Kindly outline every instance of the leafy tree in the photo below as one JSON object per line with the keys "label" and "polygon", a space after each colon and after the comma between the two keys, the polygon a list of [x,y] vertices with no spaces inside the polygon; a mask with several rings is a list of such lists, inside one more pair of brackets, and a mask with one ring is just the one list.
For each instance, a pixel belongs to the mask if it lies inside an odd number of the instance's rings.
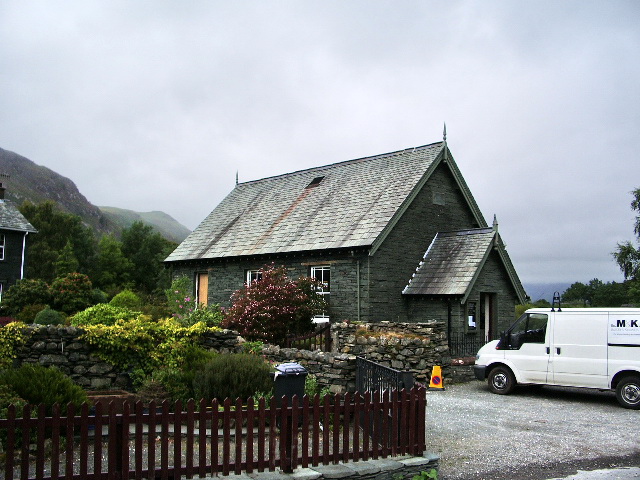
{"label": "leafy tree", "polygon": [[48,285],[43,280],[35,279],[23,279],[18,281],[5,292],[2,298],[2,304],[10,315],[16,315],[26,307],[32,305],[45,305],[51,303],[51,296]]}
{"label": "leafy tree", "polygon": [[570,287],[566,289],[562,295],[562,302],[578,302],[582,303],[585,307],[592,302],[593,295],[591,290],[588,285],[586,285],[580,282],[574,282]]}
{"label": "leafy tree", "polygon": [[65,246],[60,253],[55,263],[54,262],[55,267],[56,275],[60,276],[71,273],[76,273],[79,269],[79,263],[74,254],[72,245],[70,240],[68,240]]}
{"label": "leafy tree", "polygon": [[124,230],[122,234],[122,254],[130,261],[133,266],[131,277],[137,289],[149,293],[160,290],[160,292],[169,286],[170,279],[168,270],[165,270],[162,262],[177,245],[165,239],[150,226],[139,221],[133,223],[130,228]]}
{"label": "leafy tree", "polygon": [[[37,205],[30,202],[24,202],[20,208],[21,212],[38,231],[38,234],[33,236],[29,248],[29,261],[27,267],[27,276],[31,278],[37,278],[50,282],[57,276],[56,264],[68,243],[72,245],[73,255],[78,263],[78,269],[79,273],[91,274],[95,263],[96,247],[96,240],[91,228],[84,226],[80,217],[60,211],[53,202],[49,201]],[[61,263],[66,263],[69,257],[68,253],[61,259]]]}
{"label": "leafy tree", "polygon": [[[640,247],[635,247],[630,241],[626,242],[617,244],[617,248],[612,254],[614,258],[624,275],[625,280],[627,279],[640,280]],[[636,242],[640,242],[640,188],[636,188],[632,193],[633,199],[630,205],[633,210],[639,213],[636,217],[634,225],[634,232],[636,236]]]}
{"label": "leafy tree", "polygon": [[619,307],[627,304],[629,299],[628,294],[628,284],[617,282],[606,282],[608,283],[603,283],[594,291],[593,298],[593,307]]}
{"label": "leafy tree", "polygon": [[313,326],[312,319],[313,315],[321,313],[325,305],[321,295],[317,294],[313,285],[317,285],[313,279],[301,279],[294,281],[287,277],[285,267],[276,267],[272,265],[261,268],[261,279],[252,283],[237,291],[231,296],[232,306],[226,313],[226,317],[223,322],[224,327],[236,330],[245,337],[251,340],[265,340],[274,343],[282,343],[288,336],[302,333],[312,330]]}
{"label": "leafy tree", "polygon": [[628,287],[625,283],[609,282],[605,283],[596,278],[591,280],[588,284],[577,282],[573,284],[563,293],[562,298],[563,302],[571,303],[572,302],[579,302],[585,307],[589,306],[596,307],[618,307],[624,305],[628,300]]}
{"label": "leafy tree", "polygon": [[134,267],[130,260],[123,255],[122,248],[122,243],[116,239],[111,235],[105,235],[101,237],[98,247],[97,271],[94,277],[94,284],[99,288],[106,290],[114,290],[120,287],[126,286],[131,280],[131,273]]}

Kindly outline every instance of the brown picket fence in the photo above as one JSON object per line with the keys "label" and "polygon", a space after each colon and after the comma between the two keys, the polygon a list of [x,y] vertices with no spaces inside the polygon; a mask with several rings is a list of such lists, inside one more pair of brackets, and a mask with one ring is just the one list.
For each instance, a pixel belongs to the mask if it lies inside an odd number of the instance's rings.
{"label": "brown picket fence", "polygon": [[267,406],[263,397],[255,406],[253,401],[195,402],[191,400],[183,406],[181,402],[144,405],[126,402],[119,408],[113,401],[109,405],[95,404],[95,412],[85,403],[77,412],[73,405],[68,405],[65,414],[56,404],[51,415],[46,415],[44,407],[25,406],[20,413],[11,405],[6,419],[0,419],[0,440],[3,446],[0,476],[8,480],[93,479],[174,479],[280,470],[291,473],[295,468],[404,455],[421,455],[425,448],[426,389],[420,385],[409,390],[359,393],[297,399],[296,395],[288,402],[286,397]]}

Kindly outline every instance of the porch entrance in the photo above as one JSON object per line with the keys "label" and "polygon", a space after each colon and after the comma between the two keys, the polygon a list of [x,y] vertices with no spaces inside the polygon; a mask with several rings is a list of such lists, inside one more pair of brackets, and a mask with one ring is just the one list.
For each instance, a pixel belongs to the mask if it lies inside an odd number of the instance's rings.
{"label": "porch entrance", "polygon": [[495,320],[496,312],[496,293],[480,293],[480,306],[479,331],[483,333],[485,343],[493,339],[495,330],[496,318]]}

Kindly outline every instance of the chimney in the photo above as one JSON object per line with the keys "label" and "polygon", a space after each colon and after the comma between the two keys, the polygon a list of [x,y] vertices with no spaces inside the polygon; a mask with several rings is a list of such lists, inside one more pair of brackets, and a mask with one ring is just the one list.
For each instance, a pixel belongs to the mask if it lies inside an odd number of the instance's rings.
{"label": "chimney", "polygon": [[5,197],[5,191],[7,187],[8,179],[9,181],[10,176],[6,174],[0,173],[0,200],[3,200]]}

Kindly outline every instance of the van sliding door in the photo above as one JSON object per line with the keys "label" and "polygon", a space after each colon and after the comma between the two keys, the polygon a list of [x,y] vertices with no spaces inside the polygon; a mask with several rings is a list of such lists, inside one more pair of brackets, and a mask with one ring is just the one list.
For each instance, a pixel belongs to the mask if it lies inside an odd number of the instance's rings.
{"label": "van sliding door", "polygon": [[607,313],[579,313],[563,312],[555,314],[552,342],[552,347],[550,353],[550,367],[553,377],[552,383],[559,385],[604,388],[608,388],[607,365]]}

